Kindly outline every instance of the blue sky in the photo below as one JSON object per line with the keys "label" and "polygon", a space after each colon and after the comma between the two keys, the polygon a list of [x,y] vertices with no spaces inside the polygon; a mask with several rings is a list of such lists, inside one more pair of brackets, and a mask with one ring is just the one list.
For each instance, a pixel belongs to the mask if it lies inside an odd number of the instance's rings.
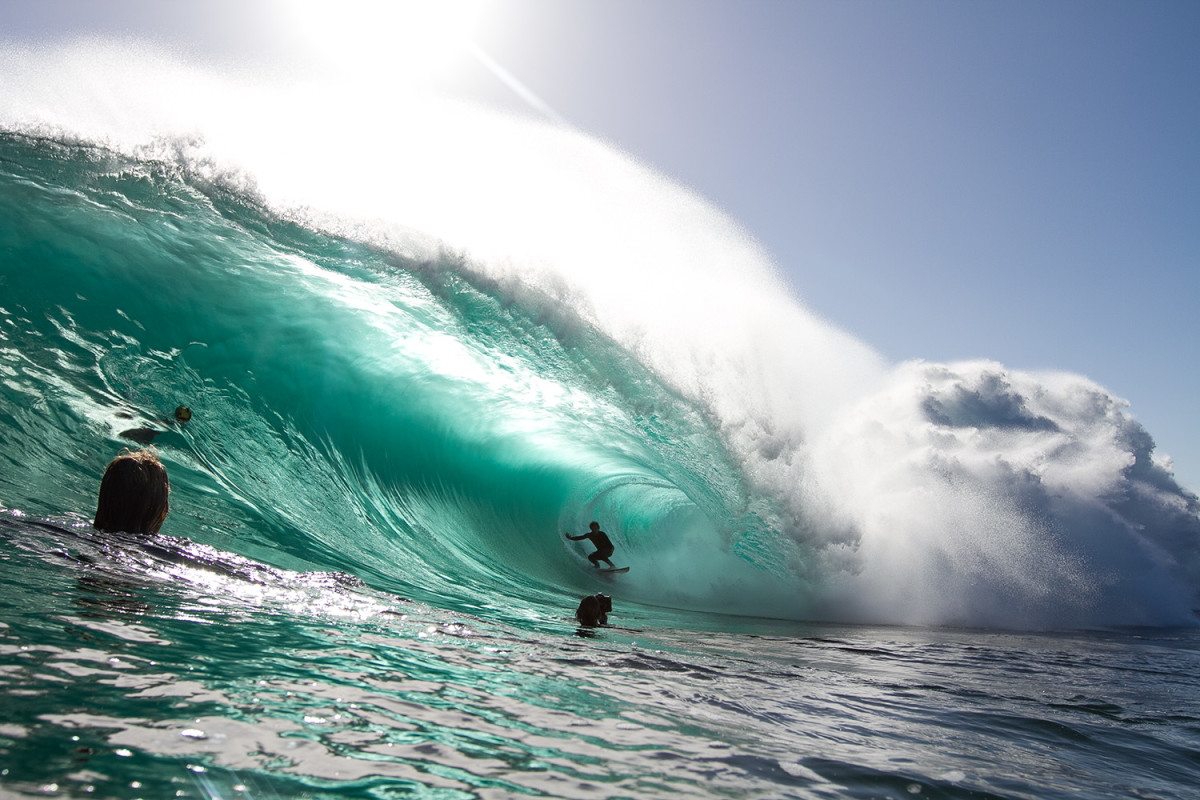
{"label": "blue sky", "polygon": [[[1200,2],[1055,0],[1049,2],[644,0],[496,0],[471,36],[481,49],[565,120],[696,191],[740,222],[767,250],[807,307],[874,347],[890,360],[991,358],[1017,369],[1059,369],[1083,373],[1131,402],[1133,412],[1176,463],[1177,477],[1193,491],[1200,489],[1200,368],[1196,355],[1200,324],[1194,310],[1200,295]],[[94,32],[151,37],[190,48],[203,58],[280,56],[278,7],[212,0],[193,3],[45,0],[0,5],[0,37],[11,40]],[[446,91],[519,113],[538,113],[475,61],[441,77]]]}

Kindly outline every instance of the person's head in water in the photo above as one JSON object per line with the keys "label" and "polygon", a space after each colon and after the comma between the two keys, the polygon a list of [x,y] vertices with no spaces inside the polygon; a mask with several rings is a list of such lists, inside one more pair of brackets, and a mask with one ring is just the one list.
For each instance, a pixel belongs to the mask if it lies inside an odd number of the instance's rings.
{"label": "person's head in water", "polygon": [[170,486],[166,470],[153,447],[138,451],[122,453],[109,464],[102,479],[93,528],[106,532],[157,533],[166,517],[169,507],[168,499]]}
{"label": "person's head in water", "polygon": [[575,618],[582,626],[593,627],[606,624],[607,620],[606,614],[612,611],[611,597],[598,592],[597,594],[583,598],[580,603],[575,614]]}
{"label": "person's head in water", "polygon": [[174,416],[179,423],[185,423],[191,419],[192,415],[190,408],[180,405],[175,409]]}
{"label": "person's head in water", "polygon": [[592,531],[596,531],[599,530],[599,523],[596,521],[592,521],[589,526]]}

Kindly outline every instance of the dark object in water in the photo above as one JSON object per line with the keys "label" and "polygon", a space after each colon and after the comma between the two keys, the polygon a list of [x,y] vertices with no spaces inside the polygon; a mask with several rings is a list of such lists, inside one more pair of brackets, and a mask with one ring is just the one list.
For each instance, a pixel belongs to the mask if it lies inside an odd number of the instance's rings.
{"label": "dark object in water", "polygon": [[[126,438],[144,445],[149,444],[160,434],[165,431],[157,429],[144,427],[125,430],[119,434],[122,438]],[[180,405],[175,408],[173,421],[181,425],[191,420],[192,414],[190,408]],[[157,420],[164,425],[172,425],[172,420]],[[127,417],[131,415],[122,414]]]}
{"label": "dark object in water", "polygon": [[153,446],[134,452],[124,451],[110,462],[101,481],[93,527],[98,531],[140,534],[157,534],[169,510],[170,485],[166,470]]}
{"label": "dark object in water", "polygon": [[600,593],[583,598],[574,616],[581,625],[589,627],[606,624],[607,620],[606,614],[612,611],[611,597]]}
{"label": "dark object in water", "polygon": [[123,438],[129,439],[141,444],[148,444],[152,442],[156,436],[163,432],[161,431],[149,428],[136,428],[123,431],[118,434]]}

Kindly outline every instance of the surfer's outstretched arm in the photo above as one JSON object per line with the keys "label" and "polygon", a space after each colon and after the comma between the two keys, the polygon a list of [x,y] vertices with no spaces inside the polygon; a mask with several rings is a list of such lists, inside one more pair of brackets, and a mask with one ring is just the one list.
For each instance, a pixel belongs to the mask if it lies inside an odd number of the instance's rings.
{"label": "surfer's outstretched arm", "polygon": [[570,540],[580,540],[588,538],[588,534],[584,534],[577,536],[573,536],[569,533],[564,533],[565,537]]}

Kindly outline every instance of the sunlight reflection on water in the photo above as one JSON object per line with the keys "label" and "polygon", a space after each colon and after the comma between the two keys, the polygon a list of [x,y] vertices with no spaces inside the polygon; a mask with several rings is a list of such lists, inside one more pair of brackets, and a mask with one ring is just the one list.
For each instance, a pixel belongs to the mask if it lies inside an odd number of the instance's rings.
{"label": "sunlight reflection on water", "polygon": [[612,626],[580,639],[565,610],[530,606],[531,629],[397,599],[331,574],[282,571],[163,536],[147,547],[104,553],[95,539],[63,529],[6,526],[0,578],[0,682],[7,706],[0,734],[6,792],[117,797],[357,796],[407,792],[439,797],[881,796],[1042,796],[1048,786],[1100,796],[1136,763],[1141,782],[1164,796],[1192,780],[1199,709],[1188,679],[1200,663],[1194,631],[1144,639],[1128,634],[1037,634],[817,625],[740,620],[703,619],[616,605]]}

